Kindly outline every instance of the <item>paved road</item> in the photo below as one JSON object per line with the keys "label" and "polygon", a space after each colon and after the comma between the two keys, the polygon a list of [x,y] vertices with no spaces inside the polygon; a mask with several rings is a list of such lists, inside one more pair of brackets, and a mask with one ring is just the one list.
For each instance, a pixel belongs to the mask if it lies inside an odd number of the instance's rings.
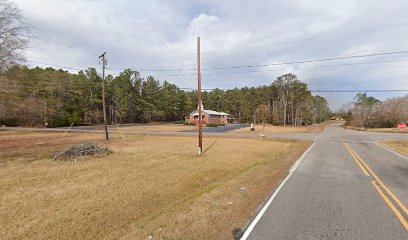
{"label": "paved road", "polygon": [[[203,133],[224,133],[233,130],[244,128],[248,128],[251,126],[248,124],[231,124],[231,125],[216,127],[204,127],[203,129]],[[185,130],[187,131],[182,131],[185,132],[197,132],[197,130]]]}
{"label": "paved road", "polygon": [[[204,133],[222,133],[237,129],[239,129],[247,127],[249,128],[250,124],[232,124],[230,125],[218,127],[204,127],[203,130]],[[69,127],[49,128],[52,129],[64,129],[64,131],[68,129],[71,131],[71,130],[78,131],[94,131],[103,129],[104,125],[94,125],[90,126],[77,126]],[[117,124],[113,125],[108,125],[108,128],[123,128],[125,131],[127,127],[140,126],[161,126],[170,125],[168,124]],[[197,132],[197,130],[186,130],[184,131],[179,131],[182,132]]]}
{"label": "paved road", "polygon": [[408,239],[408,225],[404,226],[404,221],[408,221],[408,211],[404,213],[404,207],[408,206],[408,159],[397,155],[375,144],[376,141],[385,139],[398,138],[398,135],[380,134],[347,130],[331,124],[322,134],[313,136],[297,135],[298,138],[309,138],[315,140],[315,145],[306,155],[287,181],[276,195],[274,199],[250,233],[248,239]]}

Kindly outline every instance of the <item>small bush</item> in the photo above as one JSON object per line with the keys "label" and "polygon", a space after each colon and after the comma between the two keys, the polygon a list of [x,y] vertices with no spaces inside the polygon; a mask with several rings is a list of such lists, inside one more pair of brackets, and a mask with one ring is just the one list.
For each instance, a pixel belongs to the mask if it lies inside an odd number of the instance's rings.
{"label": "small bush", "polygon": [[173,122],[175,124],[183,124],[186,122],[182,120]]}
{"label": "small bush", "polygon": [[183,125],[188,125],[193,126],[197,125],[194,123],[184,122]]}
{"label": "small bush", "polygon": [[0,125],[11,126],[13,127],[18,126],[18,119],[16,118],[7,118],[3,119],[0,119]]}

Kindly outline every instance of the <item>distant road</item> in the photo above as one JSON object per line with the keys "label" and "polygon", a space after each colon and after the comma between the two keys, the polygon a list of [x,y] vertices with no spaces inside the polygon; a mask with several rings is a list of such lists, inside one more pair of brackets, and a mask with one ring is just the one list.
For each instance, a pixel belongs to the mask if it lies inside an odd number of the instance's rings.
{"label": "distant road", "polygon": [[[242,128],[247,127],[249,128],[250,124],[231,124],[231,125],[216,127],[205,127],[203,128],[203,132],[209,132],[220,133],[229,131]],[[104,126],[102,125],[96,125],[92,126],[74,126],[70,128],[69,127],[51,128],[54,129],[68,129],[73,130],[71,129],[80,130],[90,130],[94,131],[99,129],[100,131]],[[168,124],[163,124],[157,123],[159,124],[126,124],[108,125],[108,128],[123,128],[137,126],[161,126],[170,125]],[[183,132],[196,132],[196,130],[187,130],[185,131],[180,131]]]}
{"label": "distant road", "polygon": [[[5,130],[28,131],[37,131],[60,132],[66,132],[99,133],[104,133],[104,125],[97,125],[95,126],[80,126],[70,127],[48,128],[37,128],[15,127],[6,127],[0,128],[0,130]],[[122,128],[121,133],[124,134],[134,134],[138,135],[142,134],[161,135],[196,135],[198,130],[189,130],[174,132],[149,132],[151,131],[144,132],[133,130],[126,130],[127,127],[140,126],[158,126],[169,125],[167,124],[122,124],[118,125],[108,125],[108,129],[115,128]],[[259,134],[251,134],[229,133],[226,132],[233,130],[248,127],[249,129],[249,124],[232,124],[232,125],[216,127],[204,127],[202,132],[206,135],[210,136],[216,136],[219,134],[227,134],[228,136],[259,137]],[[118,132],[110,131],[109,134],[118,134]]]}
{"label": "distant road", "polygon": [[397,155],[379,146],[375,142],[382,139],[390,138],[399,139],[398,135],[383,135],[374,133],[346,130],[338,126],[329,125],[323,133],[315,137],[315,145],[306,155],[298,167],[283,186],[252,230],[249,234],[248,239],[404,239],[408,239],[408,213],[406,209],[408,205],[408,159]]}
{"label": "distant road", "polygon": [[[251,126],[248,124],[231,124],[231,125],[216,127],[204,127],[203,130],[204,133],[224,133],[228,131],[244,128],[248,128]],[[197,132],[197,130],[188,130],[186,131],[182,131],[185,132]]]}

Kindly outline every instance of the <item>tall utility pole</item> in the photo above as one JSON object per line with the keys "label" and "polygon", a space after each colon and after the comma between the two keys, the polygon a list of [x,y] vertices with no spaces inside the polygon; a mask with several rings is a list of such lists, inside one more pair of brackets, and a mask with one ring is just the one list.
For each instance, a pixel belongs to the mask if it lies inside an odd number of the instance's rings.
{"label": "tall utility pole", "polygon": [[104,124],[105,130],[105,136],[106,140],[109,140],[107,125],[106,111],[105,96],[104,82],[105,80],[105,69],[106,63],[105,56],[106,52],[103,53],[103,54],[99,56],[99,59],[103,58],[102,59],[102,91],[103,109]]}
{"label": "tall utility pole", "polygon": [[44,102],[44,127],[47,128],[48,127],[47,118],[47,102]]}
{"label": "tall utility pole", "polygon": [[198,154],[201,155],[202,153],[202,108],[201,89],[201,81],[200,62],[200,37],[197,37],[197,68],[198,86],[198,90],[197,94],[198,98],[198,112],[199,118],[198,135],[199,145]]}

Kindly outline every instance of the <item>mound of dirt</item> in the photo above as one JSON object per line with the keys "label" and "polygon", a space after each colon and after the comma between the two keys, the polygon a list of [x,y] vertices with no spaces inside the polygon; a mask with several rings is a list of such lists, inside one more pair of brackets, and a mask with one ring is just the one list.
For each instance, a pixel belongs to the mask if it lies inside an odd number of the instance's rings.
{"label": "mound of dirt", "polygon": [[113,152],[107,148],[101,148],[94,144],[79,144],[77,145],[72,146],[68,149],[63,151],[64,152],[59,153],[54,156],[53,160],[63,160],[67,161],[78,158],[83,157],[95,156],[111,154]]}

